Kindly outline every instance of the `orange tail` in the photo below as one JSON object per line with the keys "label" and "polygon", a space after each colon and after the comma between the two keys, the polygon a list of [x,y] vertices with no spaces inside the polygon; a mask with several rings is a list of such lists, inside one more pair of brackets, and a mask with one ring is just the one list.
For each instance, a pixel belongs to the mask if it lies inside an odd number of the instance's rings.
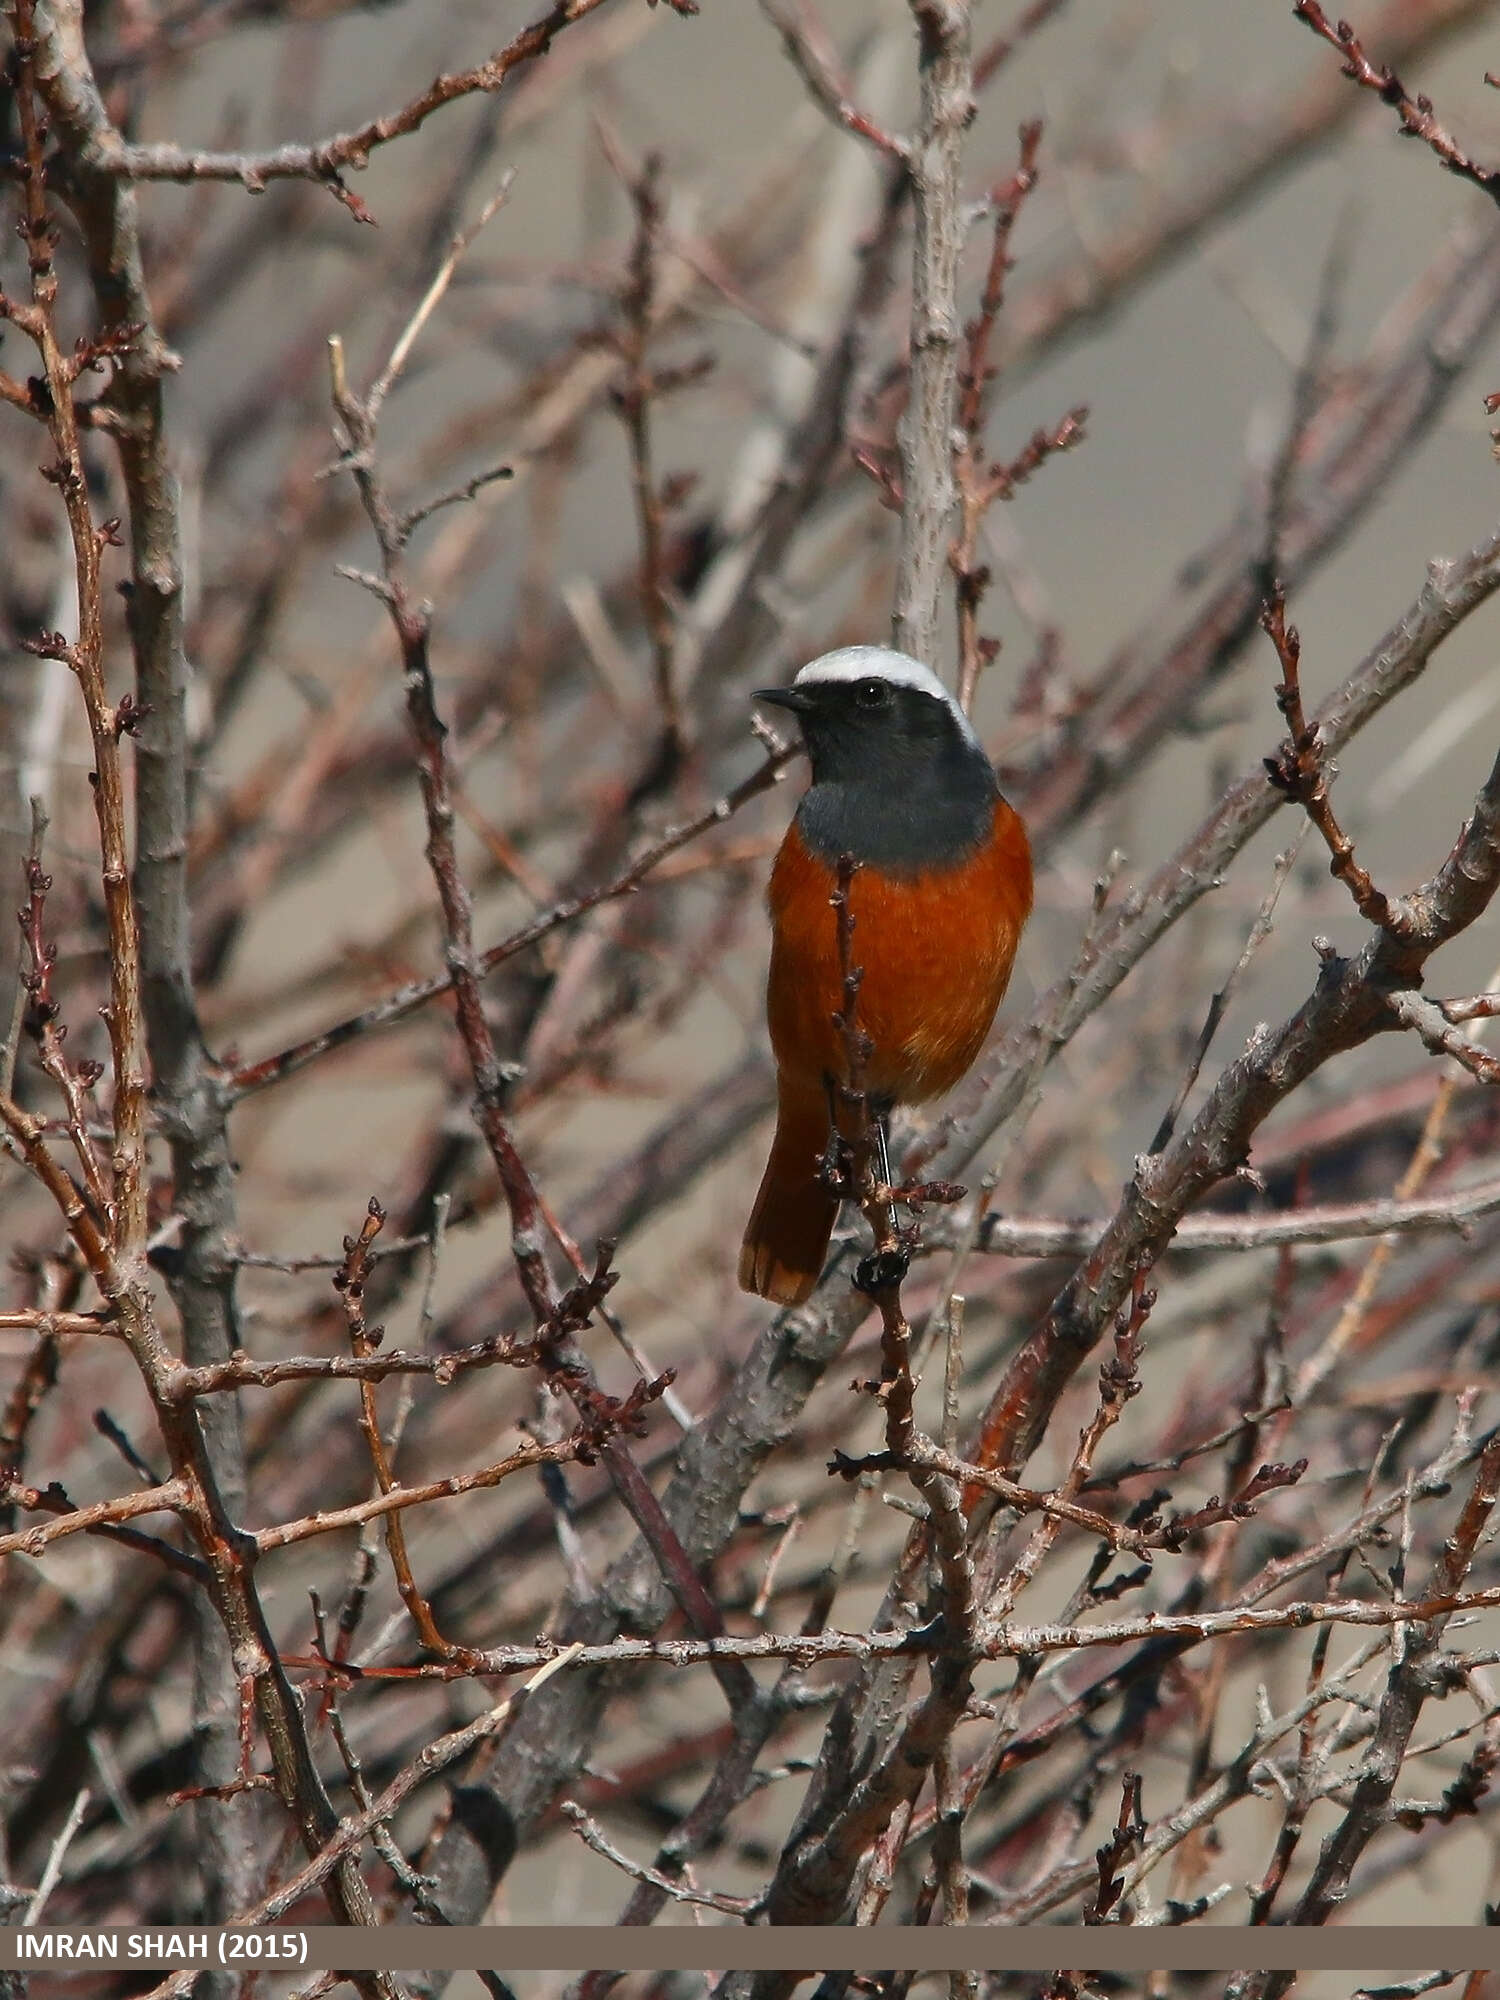
{"label": "orange tail", "polygon": [[821,1272],[841,1202],[819,1182],[819,1166],[828,1138],[827,1104],[822,1094],[782,1091],[773,1146],[743,1239],[738,1272],[741,1288],[782,1305],[798,1305],[812,1293]]}

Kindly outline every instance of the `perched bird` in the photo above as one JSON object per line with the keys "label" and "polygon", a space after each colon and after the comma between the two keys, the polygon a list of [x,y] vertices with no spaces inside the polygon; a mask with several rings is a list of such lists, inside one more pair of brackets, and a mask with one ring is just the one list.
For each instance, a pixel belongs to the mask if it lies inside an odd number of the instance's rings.
{"label": "perched bird", "polygon": [[841,856],[852,857],[853,962],[863,969],[856,1020],[873,1046],[862,1077],[873,1113],[883,1119],[895,1104],[931,1100],[956,1084],[977,1057],[1005,990],[1033,894],[1028,840],[965,713],[935,674],[914,659],[883,647],[855,646],[829,653],[805,665],[788,688],[758,691],[756,699],[789,709],[799,722],[811,765],[811,781],[776,857],[768,892],[773,936],[767,995],[769,1031],[778,1071],[778,1116],[773,1146],[743,1240],[738,1279],[744,1289],[788,1306],[804,1300],[818,1282],[840,1201],[820,1178],[836,1084],[848,1082],[845,1046],[832,1018],[843,1004],[836,915],[830,904]]}

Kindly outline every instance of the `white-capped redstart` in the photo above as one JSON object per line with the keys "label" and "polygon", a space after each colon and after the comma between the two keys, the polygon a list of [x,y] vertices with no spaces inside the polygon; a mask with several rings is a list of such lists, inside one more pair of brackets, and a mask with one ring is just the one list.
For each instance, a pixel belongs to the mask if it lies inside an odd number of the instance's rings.
{"label": "white-capped redstart", "polygon": [[755,699],[788,708],[798,719],[811,765],[811,781],[777,854],[768,891],[773,937],[767,992],[768,1026],[778,1074],[778,1117],[772,1149],[743,1240],[738,1279],[745,1290],[789,1306],[805,1300],[819,1279],[840,1200],[821,1178],[836,1084],[849,1084],[844,1040],[833,1019],[844,1003],[837,923],[831,901],[843,856],[855,863],[849,894],[854,963],[863,968],[856,1018],[872,1047],[861,1079],[874,1114],[936,1097],[954,1086],[973,1063],[992,1025],[1032,903],[1032,868],[1027,838],[966,715],[936,674],[916,660],[886,648],[859,645],[829,653],[804,666],[789,687],[759,691]]}

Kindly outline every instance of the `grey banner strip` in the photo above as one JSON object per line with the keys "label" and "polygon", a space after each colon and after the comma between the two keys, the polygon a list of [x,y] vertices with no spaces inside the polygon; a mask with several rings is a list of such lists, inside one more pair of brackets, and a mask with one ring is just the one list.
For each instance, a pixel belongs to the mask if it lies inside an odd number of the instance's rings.
{"label": "grey banner strip", "polygon": [[1500,1930],[1456,1927],[1238,1928],[1224,1927],[810,1928],[433,1927],[406,1925],[372,1929],[270,1927],[263,1929],[0,1929],[0,1967],[79,1973],[109,1961],[139,1973],[163,1975],[224,1965],[240,1970],[473,1970],[565,1972],[593,1970],[949,1971],[959,1969],[1052,1972],[1064,1967],[1088,1971],[1332,1970],[1385,1975],[1456,1967],[1466,1972],[1500,1969]]}

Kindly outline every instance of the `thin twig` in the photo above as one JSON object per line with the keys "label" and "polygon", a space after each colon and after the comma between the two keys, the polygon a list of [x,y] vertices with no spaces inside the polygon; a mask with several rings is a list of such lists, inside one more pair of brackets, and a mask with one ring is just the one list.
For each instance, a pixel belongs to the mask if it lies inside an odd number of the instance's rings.
{"label": "thin twig", "polygon": [[[752,775],[693,818],[669,827],[608,882],[563,900],[478,957],[478,970],[482,977],[555,931],[605,903],[635,893],[660,862],[714,826],[724,823],[747,803],[781,780],[796,751],[779,743]],[[236,1071],[229,1086],[237,1098],[284,1080],[319,1057],[350,1044],[365,1033],[397,1023],[454,988],[450,974],[410,983],[368,1008],[297,1044]]]}
{"label": "thin twig", "polygon": [[1369,922],[1385,929],[1398,921],[1398,912],[1355,859],[1353,845],[1335,816],[1328,790],[1328,773],[1317,727],[1306,722],[1300,688],[1300,637],[1295,627],[1286,625],[1284,592],[1276,584],[1262,610],[1261,623],[1276,649],[1284,674],[1275,695],[1291,732],[1289,741],[1266,764],[1267,773],[1277,788],[1301,805],[1329,849],[1331,873],[1345,884],[1359,912]]}
{"label": "thin twig", "polygon": [[[544,54],[562,29],[596,11],[604,0],[559,0],[483,63],[464,71],[440,74],[424,91],[396,111],[342,134],[310,144],[290,144],[259,154],[187,150],[172,144],[128,144],[117,136],[99,145],[95,163],[99,171],[133,180],[233,182],[256,194],[276,179],[304,179],[326,187],[359,222],[374,222],[368,208],[346,183],[345,172],[363,170],[374,150],[417,131],[438,109],[476,93],[491,94],[501,89],[512,71]],[[668,0],[677,12],[693,11],[686,0]]]}
{"label": "thin twig", "polygon": [[1423,95],[1411,96],[1391,68],[1374,64],[1367,56],[1361,42],[1344,21],[1332,24],[1316,0],[1294,0],[1293,13],[1344,56],[1343,74],[1380,97],[1397,112],[1404,134],[1423,141],[1449,171],[1500,202],[1500,171],[1483,167],[1470,158],[1437,120],[1430,100]]}
{"label": "thin twig", "polygon": [[656,1870],[632,1861],[610,1842],[590,1815],[574,1801],[565,1799],[559,1803],[559,1810],[587,1846],[628,1876],[659,1891],[671,1901],[709,1909],[744,1919],[752,1915],[757,1907],[757,1899],[731,1896],[697,1890],[685,1882],[675,1881]]}
{"label": "thin twig", "polygon": [[60,1877],[67,1852],[91,1802],[91,1796],[86,1787],[77,1793],[64,1825],[51,1845],[41,1880],[21,1919],[22,1928],[37,1926],[47,1902]]}

